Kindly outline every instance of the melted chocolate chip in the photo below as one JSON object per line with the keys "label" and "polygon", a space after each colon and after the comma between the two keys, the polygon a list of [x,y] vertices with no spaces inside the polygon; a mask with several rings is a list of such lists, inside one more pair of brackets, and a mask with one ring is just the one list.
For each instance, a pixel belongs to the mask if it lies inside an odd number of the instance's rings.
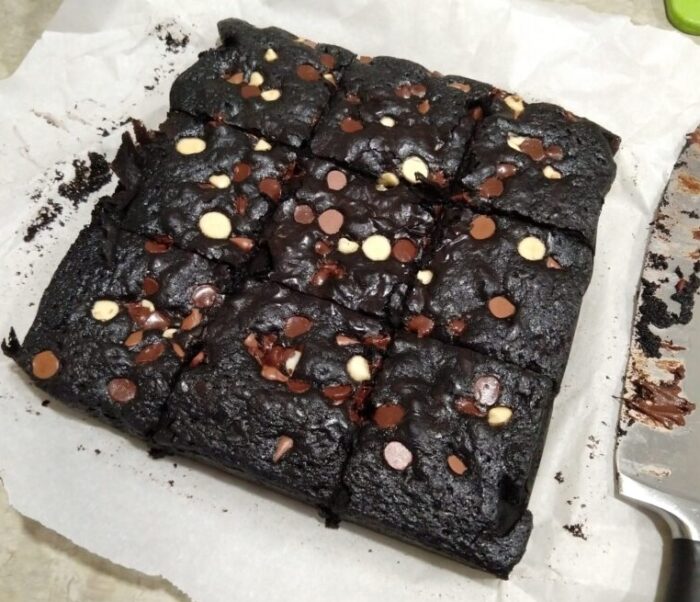
{"label": "melted chocolate chip", "polygon": [[312,82],[320,80],[321,75],[317,69],[311,65],[307,64],[302,64],[297,67],[296,73],[299,78],[304,81]]}
{"label": "melted chocolate chip", "polygon": [[134,362],[138,365],[148,364],[157,360],[165,351],[165,344],[161,342],[157,342],[143,348],[136,356]]}
{"label": "melted chocolate chip", "polygon": [[406,323],[406,326],[409,331],[413,332],[420,338],[424,337],[430,334],[434,327],[434,321],[426,316],[420,314],[409,317]]}
{"label": "melted chocolate chip", "polygon": [[340,405],[344,401],[349,398],[353,390],[352,385],[346,384],[348,385],[333,385],[324,387],[322,390],[323,395],[331,402],[331,405]]}
{"label": "melted chocolate chip", "polygon": [[137,391],[137,385],[131,380],[127,378],[115,378],[110,380],[107,386],[107,390],[108,394],[112,400],[118,403],[123,404],[130,402],[136,397]]}
{"label": "melted chocolate chip", "polygon": [[312,320],[303,316],[292,316],[286,320],[283,330],[284,335],[289,338],[294,338],[303,335],[310,331],[313,325]]}
{"label": "melted chocolate chip", "polygon": [[392,248],[392,256],[400,262],[403,263],[407,263],[412,261],[416,258],[418,251],[417,246],[410,239],[399,239],[394,244]]}
{"label": "melted chocolate chip", "polygon": [[298,223],[306,225],[313,223],[315,219],[315,214],[312,208],[308,205],[297,205],[294,210],[293,216],[295,221]]}
{"label": "melted chocolate chip", "polygon": [[340,123],[340,128],[343,132],[348,133],[354,133],[362,130],[364,126],[363,126],[362,122],[358,120],[351,117],[345,117]]}
{"label": "melted chocolate chip", "polygon": [[251,175],[252,171],[251,166],[246,163],[238,163],[233,167],[232,174],[232,178],[234,182],[239,183],[244,181]]}
{"label": "melted chocolate chip", "polygon": [[403,419],[406,412],[404,407],[399,404],[384,404],[376,408],[372,417],[375,424],[381,428],[390,428],[400,423]]}
{"label": "melted chocolate chip", "polygon": [[267,196],[274,201],[278,201],[281,196],[281,186],[280,182],[273,178],[265,178],[259,182],[258,188],[261,193]]}

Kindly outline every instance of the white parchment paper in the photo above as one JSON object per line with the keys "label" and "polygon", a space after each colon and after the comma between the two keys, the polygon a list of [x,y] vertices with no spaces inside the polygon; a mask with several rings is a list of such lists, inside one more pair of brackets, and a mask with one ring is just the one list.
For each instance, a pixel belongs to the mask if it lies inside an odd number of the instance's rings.
{"label": "white parchment paper", "polygon": [[[602,213],[594,278],[585,299],[569,368],[554,411],[549,438],[530,506],[536,521],[526,556],[507,583],[357,527],[326,530],[311,509],[188,462],[149,459],[142,446],[59,406],[41,407],[43,397],[4,358],[0,364],[0,474],[14,507],[90,550],[123,565],[166,577],[198,602],[254,600],[334,600],[605,601],[653,601],[662,564],[663,534],[649,516],[614,497],[613,450],[620,384],[625,361],[634,292],[649,220],[686,132],[700,122],[700,48],[677,34],[631,24],[625,19],[528,1],[484,0],[382,2],[367,0],[211,1],[195,3],[178,0],[66,1],[52,24],[14,76],[0,83],[0,275],[0,333],[14,325],[22,336],[30,323],[41,291],[81,225],[87,221],[91,203],[74,208],[56,193],[55,169],[73,177],[72,160],[92,150],[114,155],[124,119],[133,114],[154,127],[164,118],[170,81],[205,48],[215,44],[217,19],[237,15],[262,26],[274,24],[310,38],[341,44],[363,54],[388,54],[410,58],[445,73],[458,73],[518,91],[530,99],[554,101],[617,132],[624,141],[618,157],[619,175]],[[49,198],[63,208],[53,226],[28,243],[23,240],[27,225]],[[188,34],[190,44],[178,52],[168,52],[163,38],[169,31],[177,40]],[[579,525],[586,539],[573,536],[564,525]]]}

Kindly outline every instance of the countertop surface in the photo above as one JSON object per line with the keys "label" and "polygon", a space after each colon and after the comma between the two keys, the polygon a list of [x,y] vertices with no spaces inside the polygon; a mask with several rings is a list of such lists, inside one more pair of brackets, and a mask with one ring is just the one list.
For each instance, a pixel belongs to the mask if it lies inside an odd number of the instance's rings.
{"label": "countertop surface", "polygon": [[[0,482],[0,602],[183,602],[189,599],[163,579],[145,576],[135,571],[125,569],[80,548],[61,536],[33,521],[23,517],[10,507],[7,496]],[[10,76],[43,31],[60,4],[60,0],[0,0],[0,22],[4,25],[0,40],[0,79]],[[671,29],[666,19],[662,0],[546,0],[553,3],[576,3],[587,6],[596,11],[628,15],[635,23],[646,24]]]}

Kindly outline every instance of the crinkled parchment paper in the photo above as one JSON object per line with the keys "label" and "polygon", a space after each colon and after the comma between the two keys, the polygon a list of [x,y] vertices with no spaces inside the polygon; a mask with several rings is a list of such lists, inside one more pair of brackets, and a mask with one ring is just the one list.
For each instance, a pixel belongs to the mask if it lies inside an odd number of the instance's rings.
{"label": "crinkled parchment paper", "polygon": [[[150,460],[142,446],[53,403],[42,407],[43,396],[4,358],[0,364],[0,473],[14,508],[98,554],[146,573],[163,575],[199,602],[243,600],[379,600],[653,601],[662,561],[663,535],[648,516],[614,497],[613,451],[621,377],[625,363],[633,299],[649,220],[683,140],[700,118],[700,48],[677,34],[630,24],[629,20],[528,1],[484,0],[379,2],[367,0],[270,2],[157,0],[68,1],[14,76],[0,83],[0,255],[3,292],[0,298],[0,332],[6,334],[12,324],[24,335],[50,274],[88,216],[93,199],[73,202],[57,192],[60,184],[74,179],[74,162],[90,150],[113,156],[127,117],[136,116],[155,127],[165,116],[168,88],[175,74],[194,61],[197,52],[215,44],[217,19],[236,15],[260,25],[276,24],[309,38],[338,43],[363,54],[389,54],[413,59],[444,73],[459,73],[519,91],[529,99],[555,101],[610,128],[624,139],[618,156],[619,174],[601,217],[595,274],[585,300],[566,379],[556,403],[548,442],[530,505],[536,524],[526,555],[507,583],[354,526],[328,531],[310,509],[234,479],[176,459]],[[50,223],[26,243],[27,226],[38,217]]]}

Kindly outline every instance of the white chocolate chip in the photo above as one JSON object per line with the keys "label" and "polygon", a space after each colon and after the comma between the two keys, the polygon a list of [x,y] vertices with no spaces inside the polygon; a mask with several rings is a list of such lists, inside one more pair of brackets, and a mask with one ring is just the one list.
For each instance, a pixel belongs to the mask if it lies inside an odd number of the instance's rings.
{"label": "white chocolate chip", "polygon": [[517,95],[509,95],[504,98],[505,104],[513,111],[515,119],[523,113],[525,109],[524,103],[521,98]]}
{"label": "white chocolate chip", "polygon": [[343,254],[351,254],[356,252],[359,248],[359,244],[356,242],[344,237],[341,237],[338,242],[337,246],[337,250]]}
{"label": "white chocolate chip", "polygon": [[420,270],[417,274],[417,280],[425,285],[429,285],[433,278],[433,272],[430,270]]}
{"label": "white chocolate chip", "polygon": [[280,90],[276,89],[269,89],[271,90],[266,90],[261,93],[261,96],[264,100],[269,102],[278,100],[281,96]]}
{"label": "white chocolate chip", "polygon": [[517,136],[512,134],[508,134],[507,143],[509,147],[521,153],[521,146],[523,142],[525,142],[526,138],[521,136]]}
{"label": "white chocolate chip", "polygon": [[253,149],[254,151],[263,152],[268,151],[272,149],[272,145],[264,138],[260,138],[256,143]]}
{"label": "white chocolate chip", "polygon": [[388,116],[382,116],[380,120],[380,124],[386,127],[390,128],[395,126],[395,121],[392,117]]}
{"label": "white chocolate chip", "polygon": [[378,177],[377,182],[376,189],[379,191],[384,191],[390,188],[395,187],[399,185],[399,179],[394,173],[388,172],[384,172]]}
{"label": "white chocolate chip", "polygon": [[525,259],[529,261],[538,261],[544,258],[546,254],[546,245],[538,238],[533,236],[529,236],[522,239],[518,244],[517,251]]}
{"label": "white chocolate chip", "polygon": [[487,417],[488,424],[493,427],[499,427],[505,425],[511,420],[513,412],[510,408],[502,406],[495,406],[489,409]]}
{"label": "white chocolate chip", "polygon": [[209,238],[216,239],[225,239],[229,237],[232,230],[232,226],[229,218],[223,213],[216,211],[212,211],[202,215],[199,220],[199,228],[203,235]]}
{"label": "white chocolate chip", "polygon": [[295,350],[291,356],[286,360],[285,364],[285,368],[287,372],[291,377],[302,355],[300,351]]}
{"label": "white chocolate chip", "polygon": [[383,452],[384,458],[388,465],[393,469],[399,471],[405,470],[413,462],[413,456],[410,450],[405,445],[398,441],[390,441],[385,447]]}
{"label": "white chocolate chip", "polygon": [[327,81],[335,85],[336,83],[336,81],[334,75],[331,73],[325,73],[324,75],[323,73],[323,78]]}
{"label": "white chocolate chip", "polygon": [[92,317],[96,320],[104,322],[112,320],[119,312],[119,305],[115,302],[111,300],[98,300],[93,305],[91,312]]}
{"label": "white chocolate chip", "polygon": [[229,176],[225,174],[215,174],[209,177],[209,183],[219,189],[224,189],[229,187],[231,183],[231,180]]}
{"label": "white chocolate chip", "polygon": [[177,331],[177,329],[175,328],[169,328],[164,331],[163,331],[162,335],[164,338],[171,339],[173,338]]}
{"label": "white chocolate chip", "polygon": [[346,365],[346,369],[350,377],[357,382],[362,382],[370,380],[371,378],[370,366],[366,358],[361,355],[353,355],[348,361]]}
{"label": "white chocolate chip", "polygon": [[415,184],[420,181],[417,177],[417,175],[423,176],[424,178],[428,177],[429,172],[427,164],[419,157],[415,156],[411,156],[404,160],[401,166],[401,171],[404,178],[410,183]]}
{"label": "white chocolate chip", "polygon": [[206,143],[203,139],[195,137],[185,137],[178,140],[176,144],[176,151],[184,155],[197,154],[203,152],[206,148]]}
{"label": "white chocolate chip", "polygon": [[362,244],[362,250],[367,258],[373,261],[383,261],[389,258],[391,254],[391,242],[383,235],[376,234],[368,237]]}
{"label": "white chocolate chip", "polygon": [[268,62],[272,62],[278,59],[278,55],[273,48],[268,48],[265,53],[264,55],[264,59]]}
{"label": "white chocolate chip", "polygon": [[551,166],[548,165],[543,168],[542,174],[548,179],[561,179],[563,174]]}
{"label": "white chocolate chip", "polygon": [[248,84],[252,86],[261,86],[264,81],[264,79],[261,73],[257,71],[253,71],[250,75],[249,79]]}
{"label": "white chocolate chip", "polygon": [[151,313],[155,311],[155,306],[152,301],[148,300],[149,299],[145,299],[140,302],[141,306],[149,310]]}

